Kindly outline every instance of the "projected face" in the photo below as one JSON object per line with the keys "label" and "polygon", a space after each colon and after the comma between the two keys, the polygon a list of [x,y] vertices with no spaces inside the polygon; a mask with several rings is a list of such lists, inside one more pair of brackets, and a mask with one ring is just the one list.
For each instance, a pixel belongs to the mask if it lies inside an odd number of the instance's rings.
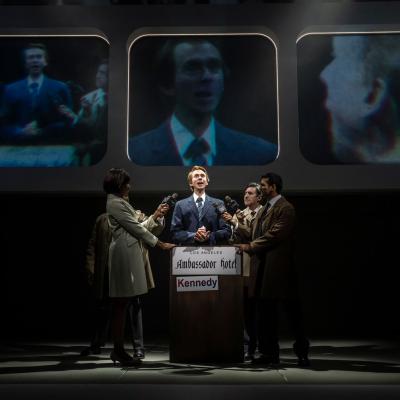
{"label": "projected face", "polygon": [[100,65],[99,66],[96,75],[96,86],[97,88],[101,88],[105,90],[107,88],[108,80],[108,65],[106,64],[102,64]]}
{"label": "projected face", "polygon": [[176,107],[177,111],[185,114],[212,114],[219,104],[224,88],[223,62],[220,53],[211,43],[204,42],[198,43],[181,43],[176,46],[174,50],[175,70],[175,80],[174,93],[176,100]]}
{"label": "projected face", "polygon": [[38,48],[30,48],[25,50],[25,66],[30,76],[37,76],[41,74],[45,66],[47,66],[46,55],[45,50]]}

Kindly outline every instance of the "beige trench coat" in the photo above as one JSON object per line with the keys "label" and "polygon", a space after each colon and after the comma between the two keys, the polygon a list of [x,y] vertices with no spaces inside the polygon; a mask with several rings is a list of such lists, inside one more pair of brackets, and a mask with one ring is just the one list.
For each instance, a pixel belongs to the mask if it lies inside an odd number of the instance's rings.
{"label": "beige trench coat", "polygon": [[154,283],[151,271],[147,253],[144,249],[145,244],[151,247],[155,246],[158,240],[150,231],[158,225],[151,216],[143,222],[139,222],[141,213],[133,208],[128,202],[117,196],[110,194],[107,198],[107,211],[112,232],[112,239],[109,252],[109,277],[110,297],[128,297],[135,296],[147,293],[149,288],[154,287]]}

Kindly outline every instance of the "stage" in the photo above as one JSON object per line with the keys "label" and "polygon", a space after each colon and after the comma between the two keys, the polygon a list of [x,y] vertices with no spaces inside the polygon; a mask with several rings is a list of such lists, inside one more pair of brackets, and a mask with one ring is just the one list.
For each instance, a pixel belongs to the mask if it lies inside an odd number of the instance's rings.
{"label": "stage", "polygon": [[168,345],[163,341],[153,340],[146,345],[146,358],[138,368],[114,366],[109,357],[111,346],[107,345],[100,355],[84,357],[78,355],[86,343],[9,343],[1,347],[0,380],[0,396],[3,400],[13,398],[48,399],[94,398],[98,399],[123,398],[150,399],[220,399],[224,398],[237,399],[287,399],[292,398],[323,399],[398,399],[400,395],[400,345],[392,341],[324,340],[312,340],[310,356],[312,364],[310,368],[298,368],[289,341],[281,343],[281,364],[275,368],[264,368],[256,367],[247,362],[242,364],[187,364],[169,363]]}

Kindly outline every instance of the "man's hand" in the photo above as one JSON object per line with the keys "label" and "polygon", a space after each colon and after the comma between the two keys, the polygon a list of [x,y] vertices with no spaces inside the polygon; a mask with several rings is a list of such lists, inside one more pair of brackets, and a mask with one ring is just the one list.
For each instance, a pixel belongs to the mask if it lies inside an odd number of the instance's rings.
{"label": "man's hand", "polygon": [[203,242],[209,239],[210,233],[210,231],[207,231],[205,227],[203,226],[197,230],[197,231],[194,237],[194,240],[199,242]]}
{"label": "man's hand", "polygon": [[234,245],[237,249],[238,253],[248,252],[252,249],[251,248],[250,244],[236,244]]}
{"label": "man's hand", "polygon": [[59,105],[58,110],[60,114],[66,117],[72,121],[74,121],[74,120],[77,116],[70,108],[65,105]]}
{"label": "man's hand", "polygon": [[24,126],[24,127],[22,130],[23,134],[27,136],[36,136],[40,134],[41,132],[40,128],[38,126],[36,121],[33,121]]}
{"label": "man's hand", "polygon": [[245,217],[243,211],[238,211],[236,214],[237,220],[238,218],[239,223],[243,224],[244,222]]}
{"label": "man's hand", "polygon": [[230,224],[232,224],[232,217],[233,219],[232,215],[225,211],[222,215],[223,216],[221,216],[224,221]]}
{"label": "man's hand", "polygon": [[87,96],[83,96],[80,100],[81,105],[83,112],[83,114],[86,116],[84,117],[89,117],[91,113],[92,102],[90,102]]}

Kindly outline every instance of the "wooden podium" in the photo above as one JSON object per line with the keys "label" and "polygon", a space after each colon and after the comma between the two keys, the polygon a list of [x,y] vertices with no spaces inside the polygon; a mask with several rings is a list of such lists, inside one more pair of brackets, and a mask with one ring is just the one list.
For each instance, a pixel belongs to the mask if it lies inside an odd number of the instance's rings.
{"label": "wooden podium", "polygon": [[[243,282],[240,255],[235,255],[235,250],[230,246],[221,246],[205,247],[178,247],[173,250],[171,261],[170,288],[170,361],[187,363],[198,362],[211,362],[234,363],[243,362]],[[221,263],[227,265],[226,250],[230,253],[231,258],[236,257],[234,268],[223,269],[219,268]],[[175,267],[180,259],[182,267],[182,256],[190,265],[180,269]],[[211,268],[206,267],[210,254],[215,261],[213,269],[211,260],[209,264]]]}

